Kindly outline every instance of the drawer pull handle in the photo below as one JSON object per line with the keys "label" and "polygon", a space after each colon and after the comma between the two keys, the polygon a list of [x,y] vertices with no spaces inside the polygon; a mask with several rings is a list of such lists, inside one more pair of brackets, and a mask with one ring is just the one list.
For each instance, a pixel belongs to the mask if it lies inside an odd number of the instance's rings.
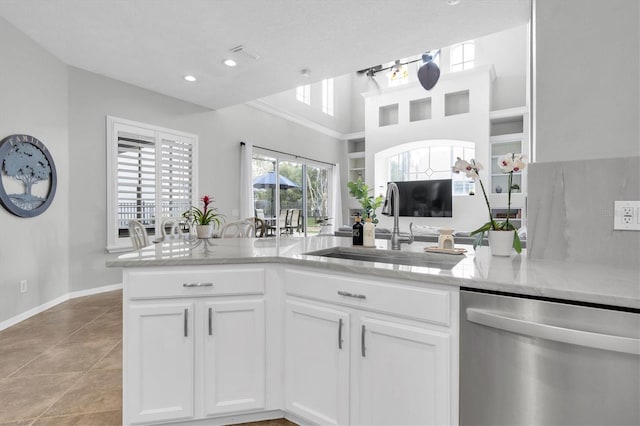
{"label": "drawer pull handle", "polygon": [[188,337],[188,309],[184,309],[184,337]]}
{"label": "drawer pull handle", "polygon": [[211,306],[208,310],[208,326],[209,336],[211,336],[213,335],[212,318],[212,310]]}
{"label": "drawer pull handle", "polygon": [[362,325],[361,330],[361,353],[362,357],[366,357],[366,349],[365,340],[366,326],[364,325]]}
{"label": "drawer pull handle", "polygon": [[188,288],[195,287],[213,287],[213,283],[209,282],[191,282],[189,283],[183,283],[183,287],[190,287]]}
{"label": "drawer pull handle", "polygon": [[343,343],[342,335],[343,323],[343,319],[341,318],[339,318],[338,340],[338,347],[341,351]]}
{"label": "drawer pull handle", "polygon": [[366,299],[366,295],[362,294],[356,294],[344,291],[338,291],[337,294],[342,296],[355,298],[362,299]]}

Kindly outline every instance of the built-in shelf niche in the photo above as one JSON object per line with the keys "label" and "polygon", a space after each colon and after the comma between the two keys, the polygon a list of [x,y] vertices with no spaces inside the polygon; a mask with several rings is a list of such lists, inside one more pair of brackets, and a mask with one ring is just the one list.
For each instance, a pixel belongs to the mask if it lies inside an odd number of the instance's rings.
{"label": "built-in shelf niche", "polygon": [[451,116],[461,114],[469,113],[469,90],[463,90],[465,91],[454,92],[445,94],[445,116]]}
{"label": "built-in shelf niche", "polygon": [[509,117],[493,119],[491,120],[490,135],[493,136],[497,136],[511,134],[516,134],[523,133],[524,129],[524,119],[522,115],[517,117]]}
{"label": "built-in shelf niche", "polygon": [[427,98],[419,99],[410,101],[409,105],[410,117],[410,122],[428,120],[432,118],[431,98],[429,97]]}
{"label": "built-in shelf niche", "polygon": [[379,107],[379,127],[382,127],[392,125],[397,125],[399,121],[398,110],[398,103]]}

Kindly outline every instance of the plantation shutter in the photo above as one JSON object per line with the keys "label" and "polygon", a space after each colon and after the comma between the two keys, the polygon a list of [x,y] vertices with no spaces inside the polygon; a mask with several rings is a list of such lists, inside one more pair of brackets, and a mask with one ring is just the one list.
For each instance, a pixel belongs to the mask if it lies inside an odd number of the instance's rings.
{"label": "plantation shutter", "polygon": [[156,208],[156,150],[155,135],[143,129],[136,129],[128,126],[117,133],[117,203],[116,218],[119,237],[129,237],[128,226],[129,220],[135,219],[141,222],[150,234],[154,234],[155,224],[154,220]]}
{"label": "plantation shutter", "polygon": [[193,163],[194,159],[194,148],[192,139],[166,134],[160,134],[159,175],[160,217],[179,217],[192,205],[194,173]]}
{"label": "plantation shutter", "polygon": [[108,252],[116,252],[131,248],[128,226],[130,220],[136,220],[141,222],[150,236],[159,234],[163,218],[174,218],[181,219],[182,213],[189,209],[194,203],[197,145],[197,135],[190,134],[113,117],[107,117],[108,162],[107,191],[108,196],[107,247]]}

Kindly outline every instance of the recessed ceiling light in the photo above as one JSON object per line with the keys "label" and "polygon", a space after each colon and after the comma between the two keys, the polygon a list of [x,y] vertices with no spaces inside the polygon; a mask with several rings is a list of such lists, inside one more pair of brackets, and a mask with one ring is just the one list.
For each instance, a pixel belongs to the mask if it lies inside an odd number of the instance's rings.
{"label": "recessed ceiling light", "polygon": [[447,0],[447,4],[451,6],[454,6],[459,4],[460,2],[460,0]]}
{"label": "recessed ceiling light", "polygon": [[185,77],[184,75],[184,80],[188,81],[189,82],[195,82],[197,80],[195,76],[191,75],[186,75]]}
{"label": "recessed ceiling light", "polygon": [[225,59],[223,62],[223,64],[229,67],[234,67],[238,64],[237,63],[235,60],[228,58],[230,59]]}
{"label": "recessed ceiling light", "polygon": [[309,76],[310,78],[311,71],[309,69],[305,68],[300,71],[301,75],[308,78]]}

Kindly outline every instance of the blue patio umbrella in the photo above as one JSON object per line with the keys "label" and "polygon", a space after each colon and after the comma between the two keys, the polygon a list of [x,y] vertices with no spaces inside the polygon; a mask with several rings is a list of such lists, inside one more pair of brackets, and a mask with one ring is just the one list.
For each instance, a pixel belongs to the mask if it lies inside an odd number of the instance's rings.
{"label": "blue patio umbrella", "polygon": [[[276,185],[276,176],[275,172],[269,172],[265,174],[254,178],[253,183],[253,188],[274,188]],[[300,186],[289,179],[279,174],[279,188],[282,189],[300,188]]]}
{"label": "blue patio umbrella", "polygon": [[[276,183],[276,176],[275,172],[268,172],[265,174],[254,178],[253,183],[253,188],[264,189],[271,188],[271,201],[269,206],[265,206],[266,208],[265,213],[272,215],[276,215],[272,210],[272,208],[275,204],[274,200]],[[281,190],[294,189],[301,189],[300,185],[281,175],[279,175],[279,187]]]}

